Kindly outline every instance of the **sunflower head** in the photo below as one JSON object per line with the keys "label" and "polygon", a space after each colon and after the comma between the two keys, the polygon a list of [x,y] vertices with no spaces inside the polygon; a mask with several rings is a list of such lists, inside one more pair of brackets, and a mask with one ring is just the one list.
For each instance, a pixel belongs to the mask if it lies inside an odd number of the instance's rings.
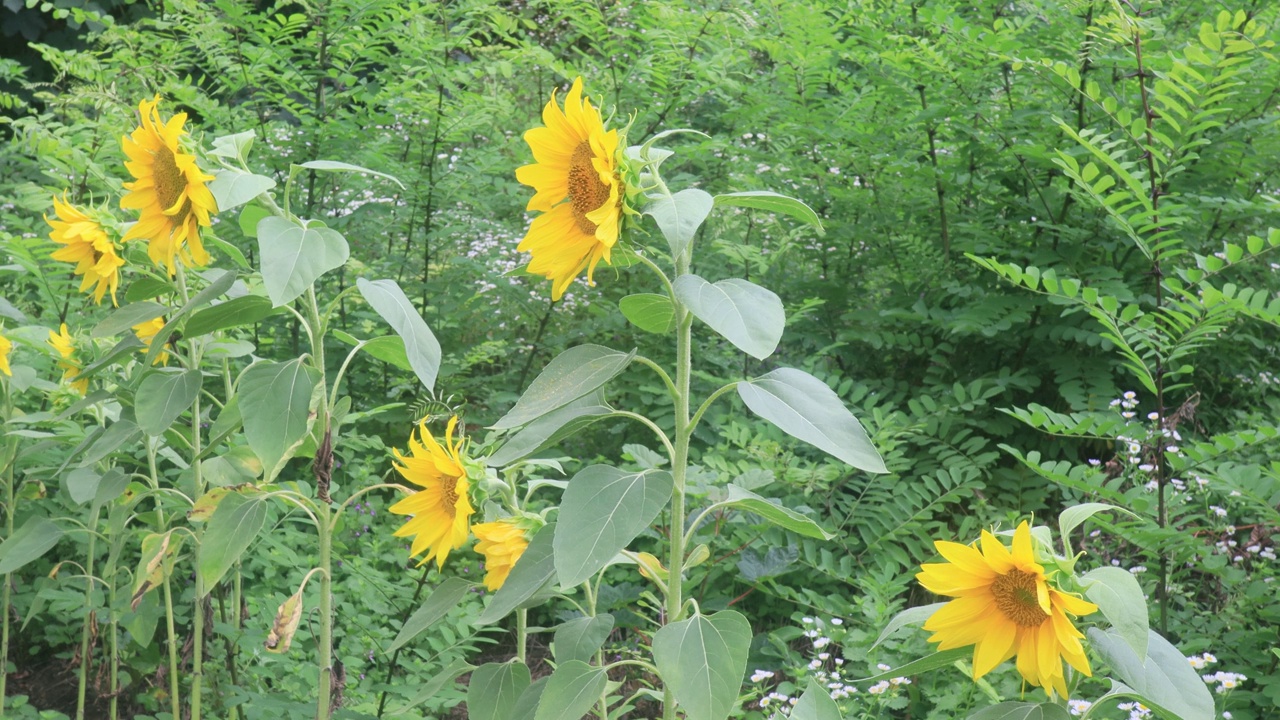
{"label": "sunflower head", "polygon": [[484,580],[486,588],[491,591],[496,591],[503,585],[514,565],[527,548],[529,543],[526,529],[519,520],[512,518],[505,518],[492,522],[473,525],[472,530],[477,538],[476,551],[484,555],[486,574]]}
{"label": "sunflower head", "polygon": [[[145,345],[139,352],[148,353],[154,338],[165,325],[164,317],[159,317],[132,326],[135,336]],[[153,362],[153,365],[167,365],[169,356],[168,351],[160,351]]]}
{"label": "sunflower head", "polygon": [[627,193],[625,182],[626,171],[619,148],[623,146],[617,129],[606,131],[600,113],[582,93],[582,80],[578,77],[565,97],[563,111],[558,105],[554,91],[542,114],[544,126],[529,130],[524,136],[532,151],[536,162],[516,169],[518,181],[535,188],[526,210],[539,212],[517,249],[533,255],[527,270],[552,280],[552,298],[559,300],[573,280],[586,270],[589,284],[595,268],[601,260],[609,264],[612,250],[619,240]]}
{"label": "sunflower head", "polygon": [[0,333],[0,373],[11,377],[12,373],[9,361],[9,355],[12,349],[12,342]]}
{"label": "sunflower head", "polygon": [[417,440],[411,434],[408,455],[393,451],[398,462],[395,467],[401,476],[421,489],[392,506],[389,512],[412,516],[394,535],[398,537],[413,536],[411,555],[425,554],[420,564],[436,559],[438,569],[442,567],[449,553],[465,544],[470,532],[470,518],[475,512],[469,496],[470,487],[459,443],[453,439],[458,420],[455,415],[448,423],[443,444],[438,443],[423,424],[419,426]]}
{"label": "sunflower head", "polygon": [[923,628],[934,633],[928,640],[939,643],[939,651],[974,645],[973,670],[975,681],[1015,655],[1017,670],[1028,683],[1042,688],[1050,695],[1068,696],[1062,659],[1086,676],[1092,674],[1080,640],[1084,637],[1067,616],[1081,616],[1096,612],[1097,606],[1052,586],[1042,565],[1037,562],[1030,526],[1025,520],[1014,531],[1012,547],[1008,549],[993,533],[983,530],[980,547],[936,540],[935,547],[947,563],[924,564],[917,578],[928,591],[953,598],[927,620]]}
{"label": "sunflower head", "polygon": [[[57,351],[60,358],[58,362],[59,368],[63,370],[63,381],[67,381],[79,374],[82,368],[76,358],[76,349],[74,341],[70,335],[66,324],[62,323],[58,332],[50,331],[48,343]],[[71,387],[81,395],[86,395],[89,383],[88,377],[71,382]]]}
{"label": "sunflower head", "polygon": [[109,289],[115,306],[121,266],[125,265],[115,246],[99,222],[85,211],[68,203],[64,194],[63,198],[53,197],[53,203],[56,219],[44,218],[51,228],[50,239],[63,247],[50,254],[53,259],[74,264],[74,274],[82,276],[80,291],[84,292],[92,288],[95,303],[100,303]]}
{"label": "sunflower head", "polygon": [[215,178],[201,171],[192,155],[183,149],[180,142],[185,132],[186,113],[178,113],[166,121],[161,119],[157,106],[160,100],[158,95],[150,101],[144,100],[139,104],[140,125],[121,141],[127,158],[126,167],[136,181],[123,185],[129,191],[121,200],[121,207],[140,211],[139,221],[124,235],[124,240],[143,239],[148,242],[148,252],[153,262],[174,274],[177,259],[189,265],[205,266],[210,259],[200,240],[199,226],[210,226],[209,214],[218,211],[213,196],[205,184]]}

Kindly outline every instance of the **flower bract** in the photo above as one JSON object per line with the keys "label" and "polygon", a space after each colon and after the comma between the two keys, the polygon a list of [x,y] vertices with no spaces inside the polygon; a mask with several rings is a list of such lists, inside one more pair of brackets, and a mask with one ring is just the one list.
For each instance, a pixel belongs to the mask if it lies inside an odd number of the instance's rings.
{"label": "flower bract", "polygon": [[536,192],[527,204],[527,210],[540,212],[516,249],[533,254],[528,271],[552,280],[552,299],[559,299],[576,277],[586,270],[589,283],[595,268],[602,259],[609,264],[612,249],[619,240],[625,190],[618,158],[619,136],[617,129],[606,131],[599,111],[582,94],[582,80],[578,77],[565,97],[563,112],[558,105],[554,91],[542,114],[545,126],[528,130],[524,136],[537,162],[516,169],[518,181],[534,188]]}
{"label": "flower bract", "polygon": [[1047,580],[1044,567],[1036,562],[1030,527],[1024,520],[1015,530],[1011,550],[989,531],[983,531],[979,548],[952,542],[936,541],[934,546],[947,562],[923,565],[917,578],[928,591],[953,598],[926,621],[923,628],[934,633],[929,639],[943,650],[974,645],[973,674],[976,680],[1016,655],[1016,668],[1026,681],[1042,688],[1048,693],[1068,697],[1062,659],[1084,675],[1092,675],[1080,638],[1084,637],[1067,616],[1081,616],[1096,612],[1097,606],[1053,587]]}
{"label": "flower bract", "polygon": [[443,445],[437,442],[423,424],[418,427],[418,439],[410,438],[408,456],[394,450],[398,462],[396,469],[407,480],[422,489],[392,505],[389,512],[412,516],[394,535],[398,537],[412,536],[411,556],[426,553],[420,564],[436,559],[438,568],[442,567],[450,552],[466,543],[470,531],[469,518],[475,511],[468,494],[470,488],[459,447],[453,438],[458,419],[455,415],[448,423]]}
{"label": "flower bract", "polygon": [[75,264],[74,274],[82,276],[80,289],[83,293],[92,287],[95,302],[99,304],[109,289],[115,305],[120,271],[125,262],[118,254],[115,246],[99,223],[83,211],[62,199],[55,197],[53,203],[57,219],[51,220],[46,216],[45,220],[52,228],[50,235],[52,241],[63,246],[50,255],[55,260]]}
{"label": "flower bract", "polygon": [[[75,344],[68,331],[67,325],[62,323],[58,332],[50,331],[48,343],[59,353],[58,367],[63,370],[63,381],[67,381],[79,374],[82,368],[76,359]],[[90,379],[84,378],[71,382],[71,387],[81,395],[86,395]]]}
{"label": "flower bract", "polygon": [[163,122],[157,109],[159,95],[152,100],[144,100],[139,104],[140,126],[121,141],[128,160],[125,166],[136,181],[123,185],[130,192],[121,199],[122,208],[140,210],[139,220],[124,236],[123,240],[142,239],[148,240],[148,253],[153,262],[174,274],[176,261],[180,259],[187,265],[204,266],[211,260],[200,239],[199,226],[210,226],[210,213],[216,212],[216,202],[206,183],[215,179],[199,169],[195,158],[181,147],[180,140],[185,134],[186,113],[179,113]]}
{"label": "flower bract", "polygon": [[524,529],[506,519],[493,522],[474,525],[472,529],[478,541],[475,550],[485,556],[485,585],[488,590],[495,591],[503,585],[514,565],[529,545]]}

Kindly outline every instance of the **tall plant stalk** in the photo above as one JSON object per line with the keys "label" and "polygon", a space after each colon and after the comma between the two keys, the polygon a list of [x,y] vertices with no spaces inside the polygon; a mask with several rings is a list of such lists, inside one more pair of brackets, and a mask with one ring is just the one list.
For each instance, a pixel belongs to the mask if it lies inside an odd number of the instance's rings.
{"label": "tall plant stalk", "polygon": [[[2,625],[0,632],[0,717],[4,716],[6,700],[8,654],[10,631],[11,583],[11,573],[6,573],[3,577],[3,597],[0,601],[0,612],[3,616]],[[16,496],[14,485],[14,469],[17,458],[17,437],[9,437],[4,457],[5,465],[3,470],[5,479],[5,538],[13,537],[15,524]],[[5,403],[3,419],[8,420],[12,414],[12,402],[8,383],[0,378],[0,391],[3,391]]]}

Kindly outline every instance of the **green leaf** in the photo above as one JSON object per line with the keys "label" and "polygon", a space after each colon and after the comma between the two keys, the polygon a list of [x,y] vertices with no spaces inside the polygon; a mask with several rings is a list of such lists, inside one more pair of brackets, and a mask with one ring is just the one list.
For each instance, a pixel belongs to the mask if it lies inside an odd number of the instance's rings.
{"label": "green leaf", "polygon": [[343,162],[323,160],[316,160],[303,163],[296,166],[305,169],[338,172],[351,172],[376,176],[392,181],[404,190],[404,185],[394,176],[355,165]]}
{"label": "green leaf", "polygon": [[516,708],[516,700],[530,684],[530,672],[528,667],[516,660],[504,663],[489,663],[481,666],[472,673],[466,699],[468,720],[506,720]]}
{"label": "green leaf", "polygon": [[[245,161],[256,137],[254,131],[245,131],[240,133],[216,137],[212,142],[212,146],[208,154],[212,155]],[[223,206],[219,205],[219,210],[226,210]]]}
{"label": "green leaf", "polygon": [[370,305],[396,332],[403,340],[408,362],[419,379],[429,392],[433,390],[441,362],[441,346],[424,320],[395,281],[389,279],[370,281],[361,278],[356,281],[359,292]]}
{"label": "green leaf", "polygon": [[133,303],[148,300],[163,294],[175,292],[173,285],[161,279],[149,277],[141,277],[130,284],[124,295],[126,302]]}
{"label": "green leaf", "polygon": [[73,502],[78,505],[84,505],[95,497],[102,476],[92,467],[81,467],[73,470],[65,475],[64,480],[66,488]]}
{"label": "green leaf", "polygon": [[223,498],[208,521],[200,547],[198,559],[198,569],[206,592],[210,592],[252,543],[265,524],[267,510],[265,501],[261,497],[246,498],[243,494],[234,493]]}
{"label": "green leaf", "polygon": [[[165,351],[166,344],[179,323],[185,316],[206,305],[227,292],[235,282],[236,276],[234,271],[213,269],[203,273],[209,284],[191,297],[189,301],[171,315],[166,323],[153,337],[144,362],[147,367],[152,366],[160,353]],[[131,340],[127,336],[124,341]]]}
{"label": "green leaf", "polygon": [[714,201],[711,195],[700,189],[690,188],[671,195],[653,196],[644,207],[644,213],[653,217],[667,241],[673,257],[679,257],[692,241],[695,235],[714,207]]}
{"label": "green leaf", "polygon": [[509,720],[534,720],[542,696],[550,676],[545,676],[532,682],[518,697],[513,713],[509,716]]}
{"label": "green leaf", "polygon": [[1098,607],[1111,624],[1115,633],[1125,640],[1140,661],[1145,661],[1148,642],[1149,622],[1146,598],[1141,586],[1135,577],[1124,569],[1113,567],[1099,567],[1084,575],[1081,579],[1085,596]]}
{"label": "green leaf", "polygon": [[[1146,705],[1157,713],[1184,720],[1213,720],[1215,713],[1214,700],[1206,685],[1188,662],[1182,653],[1156,632],[1149,630],[1147,655],[1145,662],[1135,654],[1128,641],[1118,633],[1090,627],[1087,632],[1090,645],[1128,688]],[[1117,694],[1130,694],[1125,692],[1113,690]]]}
{"label": "green leaf", "polygon": [[688,720],[725,720],[735,706],[745,672],[752,635],[751,627],[745,617],[731,609],[710,616],[696,615],[690,619],[665,625],[653,635],[652,648],[655,663],[663,679],[672,690],[679,705],[684,711]]}
{"label": "green leaf", "polygon": [[256,295],[244,295],[196,312],[188,320],[183,330],[184,336],[190,338],[229,328],[253,324],[273,314],[275,309],[269,299]]}
{"label": "green leaf", "polygon": [[737,389],[748,408],[789,434],[813,445],[856,468],[873,473],[887,473],[883,461],[859,422],[844,406],[839,397],[822,381],[802,371],[788,368],[779,368],[763,376],[738,384]]}
{"label": "green leaf", "polygon": [[619,307],[623,315],[635,326],[646,332],[661,334],[668,334],[675,330],[674,307],[669,297],[664,295],[642,293],[623,297],[619,302]]}
{"label": "green leaf", "polygon": [[486,460],[490,467],[503,467],[556,444],[562,439],[576,434],[586,427],[612,414],[615,410],[605,404],[602,396],[599,392],[580,398],[529,423],[508,438],[504,444]]}
{"label": "green leaf", "polygon": [[6,575],[15,571],[41,557],[55,546],[63,534],[63,530],[57,525],[43,517],[33,516],[0,545],[0,575]]}
{"label": "green leaf", "polygon": [[574,660],[590,662],[614,628],[614,617],[608,614],[593,616],[583,616],[564,623],[554,631],[554,654],[556,661],[562,663]]}
{"label": "green leaf", "polygon": [[476,622],[477,625],[488,625],[500,620],[532,597],[555,578],[555,564],[553,556],[553,541],[556,523],[549,523],[537,532],[524,552],[517,561],[507,578]]}
{"label": "green leaf", "polygon": [[219,212],[227,211],[250,201],[275,187],[277,183],[272,178],[232,169],[226,169],[217,172],[214,180],[207,187],[213,195]]}
{"label": "green leaf", "polygon": [[317,279],[327,272],[343,266],[349,258],[349,247],[345,238],[337,231],[324,227],[304,227],[290,220],[273,215],[264,218],[258,223],[257,230],[260,253],[260,265],[264,284],[275,308],[289,303],[307,291]]}
{"label": "green leaf", "polygon": [[859,684],[872,683],[897,677],[910,676],[952,665],[955,661],[964,659],[972,656],[973,650],[968,647],[963,647],[934,653],[871,677],[857,679],[851,682]]}
{"label": "green leaf", "polygon": [[385,649],[384,654],[390,654],[414,638],[442,618],[460,603],[474,584],[457,577],[452,577],[447,579],[436,588],[427,599],[404,624],[392,644]]}
{"label": "green leaf", "polygon": [[591,578],[643,531],[648,527],[670,500],[674,485],[673,477],[665,471],[626,472],[606,465],[592,465],[573,475],[562,497],[554,543],[555,568],[562,587],[575,587]]}
{"label": "green leaf", "polygon": [[843,720],[838,706],[826,689],[815,680],[811,678],[806,689],[793,707],[789,716],[791,720]]}
{"label": "green leaf", "polygon": [[423,685],[422,690],[404,705],[392,711],[392,715],[402,714],[426,701],[435,695],[447,685],[451,683],[461,676],[476,669],[464,660],[458,659],[444,669],[437,672]]}
{"label": "green leaf", "polygon": [[560,664],[551,675],[539,699],[535,720],[579,720],[599,701],[608,681],[604,668],[593,667],[580,660],[571,660]]}
{"label": "green leaf", "polygon": [[727,498],[719,504],[751,512],[780,527],[803,536],[824,540],[831,540],[835,535],[827,532],[808,517],[775,503],[737,485],[730,484],[726,486]]}
{"label": "green leaf", "polygon": [[493,429],[508,429],[522,426],[595,390],[623,371],[635,356],[634,351],[626,354],[599,345],[583,344],[566,350],[551,361],[518,400],[513,408],[493,425]]}
{"label": "green leaf", "polygon": [[758,209],[792,216],[816,228],[821,235],[826,233],[817,213],[805,203],[797,199],[769,191],[745,191],[718,195],[713,199],[716,206],[726,205]]}
{"label": "green leaf", "polygon": [[148,372],[142,379],[135,397],[135,413],[139,427],[149,436],[156,437],[161,435],[186,411],[191,408],[200,390],[203,378],[200,369],[183,371],[162,369]]}
{"label": "green leaf", "polygon": [[414,372],[410,364],[403,339],[398,336],[382,336],[363,341],[341,330],[334,329],[331,334],[343,342],[353,346],[359,346],[362,351],[375,358],[407,372]]}
{"label": "green leaf", "polygon": [[257,224],[262,220],[273,215],[271,211],[257,204],[249,204],[242,209],[238,217],[238,224],[241,231],[244,236],[250,238],[257,238]]}
{"label": "green leaf", "polygon": [[111,337],[127,331],[131,331],[133,326],[163,316],[169,309],[163,305],[148,301],[142,301],[129,304],[114,311],[110,315],[95,326],[90,334],[94,339]]}
{"label": "green leaf", "polygon": [[778,296],[767,289],[744,280],[734,278],[711,283],[696,275],[683,275],[675,279],[674,286],[676,297],[697,317],[741,350],[762,361],[774,353],[782,336],[786,321],[784,308]]}
{"label": "green leaf", "polygon": [[103,474],[98,483],[93,500],[93,508],[99,508],[112,502],[126,491],[131,480],[130,476],[125,474],[121,469],[113,467]]}
{"label": "green leaf", "polygon": [[90,377],[103,369],[120,361],[124,358],[130,356],[134,351],[144,347],[143,342],[132,332],[125,336],[105,354],[85,367],[77,374],[75,379]]}
{"label": "green leaf", "polygon": [[96,463],[109,455],[121,446],[132,442],[141,432],[135,423],[126,419],[121,419],[109,426],[89,447],[80,463],[79,467],[87,467]]}
{"label": "green leaf", "polygon": [[1059,705],[1050,703],[1004,702],[993,706],[985,708],[969,716],[967,720],[1070,720],[1071,716],[1066,709]]}
{"label": "green leaf", "polygon": [[310,400],[319,376],[315,369],[303,364],[300,358],[285,363],[259,362],[245,370],[238,383],[239,406],[249,446],[262,462],[265,481],[270,482],[279,472],[306,435],[310,418]]}
{"label": "green leaf", "polygon": [[1109,503],[1084,503],[1067,508],[1060,513],[1059,520],[1060,537],[1063,539],[1064,543],[1068,542],[1070,532],[1098,512],[1115,510],[1136,517],[1131,511],[1110,504]]}
{"label": "green leaf", "polygon": [[905,609],[894,616],[882,631],[870,649],[877,647],[900,628],[912,625],[921,625],[947,603],[937,603]]}

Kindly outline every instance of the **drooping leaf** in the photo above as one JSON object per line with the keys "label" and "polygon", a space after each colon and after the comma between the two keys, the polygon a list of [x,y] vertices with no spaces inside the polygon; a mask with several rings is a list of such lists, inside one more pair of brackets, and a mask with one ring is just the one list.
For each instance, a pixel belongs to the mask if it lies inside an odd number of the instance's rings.
{"label": "drooping leaf", "polygon": [[135,398],[135,411],[138,425],[148,436],[157,437],[161,435],[185,412],[192,406],[201,388],[202,374],[199,369],[179,370],[158,369],[150,371],[145,375],[138,388]]}
{"label": "drooping leaf", "polygon": [[570,481],[562,497],[554,543],[555,567],[561,586],[574,587],[591,578],[653,522],[670,499],[674,485],[673,477],[665,471],[626,472],[606,465],[592,465],[578,472]]}
{"label": "drooping leaf", "polygon": [[784,308],[779,297],[770,290],[745,280],[733,278],[711,283],[696,275],[683,275],[675,279],[674,287],[677,298],[697,317],[743,352],[762,360],[773,354],[782,336],[786,321]]}
{"label": "drooping leaf", "polygon": [[503,445],[488,458],[487,464],[493,467],[503,467],[535,453],[579,432],[586,427],[610,415],[615,410],[605,404],[601,393],[595,393],[580,398],[529,423],[510,436]]}
{"label": "drooping leaf", "polygon": [[404,190],[404,185],[394,176],[352,164],[337,161],[321,160],[315,160],[302,163],[297,167],[306,169],[335,172],[348,172],[371,175],[390,180]]}
{"label": "drooping leaf", "polygon": [[468,720],[506,720],[512,714],[517,699],[530,683],[530,671],[523,663],[514,660],[504,663],[489,663],[476,668],[472,674],[466,698]]}
{"label": "drooping leaf", "polygon": [[1087,632],[1090,645],[1123,683],[1146,705],[1158,713],[1180,720],[1212,720],[1216,715],[1214,700],[1206,685],[1187,661],[1182,653],[1156,632],[1149,631],[1147,656],[1144,662],[1133,650],[1128,641],[1117,632],[1089,628]]}
{"label": "drooping leaf", "polygon": [[559,664],[548,680],[539,699],[535,720],[580,720],[600,699],[608,680],[605,670],[599,667],[593,667],[580,660],[571,660]]}
{"label": "drooping leaf", "polygon": [[792,216],[814,227],[821,234],[825,234],[820,218],[814,210],[800,200],[769,191],[746,191],[716,195],[713,203],[718,206],[725,205],[759,209]]}
{"label": "drooping leaf", "polygon": [[441,362],[441,348],[433,333],[396,282],[392,280],[369,281],[361,278],[356,281],[359,291],[364,298],[395,331],[403,339],[408,361],[414,372],[429,391],[433,390]]}
{"label": "drooping leaf", "polygon": [[198,569],[206,592],[210,592],[252,543],[265,524],[267,510],[265,501],[259,497],[246,497],[239,493],[226,496],[218,505],[208,522],[200,547]]}
{"label": "drooping leaf", "polygon": [[0,575],[6,575],[15,571],[41,557],[55,546],[63,534],[63,529],[44,517],[34,516],[28,520],[0,545]]}
{"label": "drooping leaf", "polygon": [[304,226],[282,217],[271,215],[259,221],[257,231],[260,254],[260,264],[264,284],[274,307],[283,306],[303,294],[322,275],[345,264],[349,257],[349,247],[345,238],[337,231],[316,225]]}
{"label": "drooping leaf", "polygon": [[457,577],[452,577],[447,579],[436,588],[427,599],[406,621],[393,642],[384,652],[390,654],[417,636],[445,616],[459,604],[474,584]]}
{"label": "drooping leaf", "polygon": [[644,213],[653,217],[668,243],[673,257],[678,257],[684,252],[714,207],[714,198],[701,189],[689,188],[669,196],[665,195],[653,197],[644,207]]}
{"label": "drooping leaf", "polygon": [[493,429],[508,429],[522,426],[595,390],[623,371],[635,356],[635,352],[623,353],[599,345],[583,344],[566,350],[551,361],[535,379],[509,412],[493,425]]}
{"label": "drooping leaf", "polygon": [[736,485],[731,484],[726,487],[727,495],[722,504],[754,513],[783,528],[801,535],[818,539],[829,540],[836,536],[823,529],[808,517],[773,502]]}
{"label": "drooping leaf", "polygon": [[244,295],[196,312],[188,320],[183,329],[184,336],[190,338],[229,328],[254,324],[271,315],[276,311],[269,299],[256,295]]}
{"label": "drooping leaf", "polygon": [[302,594],[301,589],[288,598],[279,606],[272,627],[264,644],[267,651],[273,653],[282,654],[288,651],[299,624],[303,611]]}
{"label": "drooping leaf", "polygon": [[1111,624],[1113,632],[1124,638],[1140,661],[1145,661],[1147,652],[1149,629],[1149,621],[1146,597],[1140,584],[1131,573],[1121,568],[1103,566],[1088,572],[1080,579],[1085,588],[1085,596],[1096,605]]}
{"label": "drooping leaf", "polygon": [[763,376],[738,384],[737,389],[748,408],[789,434],[813,445],[856,468],[873,473],[887,473],[882,459],[861,425],[843,404],[838,396],[824,382],[802,371],[789,368],[779,368]]}
{"label": "drooping leaf", "polygon": [[664,681],[671,687],[677,701],[689,720],[724,720],[735,706],[744,675],[752,636],[751,628],[745,617],[731,609],[710,616],[696,615],[690,619],[665,625],[654,634],[652,644],[654,660]]}
{"label": "drooping leaf", "polygon": [[553,554],[553,541],[556,523],[549,523],[538,531],[530,541],[529,545],[511,570],[505,582],[493,596],[489,604],[475,623],[479,625],[488,625],[500,620],[532,597],[555,578],[555,564]]}
{"label": "drooping leaf", "polygon": [[362,351],[375,358],[407,372],[415,372],[409,361],[405,343],[401,337],[392,335],[382,336],[363,341],[345,332],[335,329],[332,333],[334,337],[351,346],[359,346]]}
{"label": "drooping leaf", "polygon": [[263,463],[265,481],[273,480],[307,434],[310,401],[315,386],[319,378],[316,369],[302,363],[300,358],[285,363],[259,362],[245,370],[238,383],[238,398],[248,444]]}

